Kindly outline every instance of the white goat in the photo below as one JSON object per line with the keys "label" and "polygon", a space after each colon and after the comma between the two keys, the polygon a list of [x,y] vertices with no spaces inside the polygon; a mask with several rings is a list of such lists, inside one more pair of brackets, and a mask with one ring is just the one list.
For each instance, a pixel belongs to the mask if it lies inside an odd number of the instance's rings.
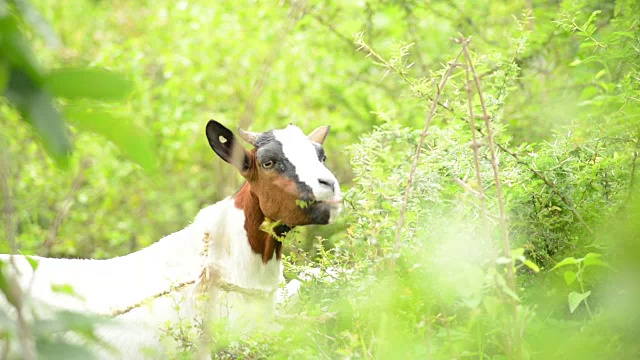
{"label": "white goat", "polygon": [[[318,128],[308,136],[295,126],[263,133],[253,133],[239,130],[240,137],[255,147],[249,152],[238,144],[233,133],[218,122],[211,120],[206,126],[206,134],[212,148],[222,159],[236,167],[247,182],[236,194],[201,210],[192,224],[144,249],[128,255],[106,260],[57,259],[34,257],[40,263],[34,274],[25,257],[16,256],[19,283],[23,288],[30,287],[30,296],[55,307],[115,317],[121,321],[99,328],[99,335],[118,351],[103,352],[102,357],[134,359],[147,356],[163,358],[159,339],[163,328],[184,319],[199,321],[204,313],[231,319],[230,323],[239,328],[258,319],[268,319],[274,310],[275,293],[283,279],[280,237],[297,225],[326,224],[334,220],[341,208],[340,188],[335,177],[324,165],[325,156],[322,144],[329,130],[328,126]],[[51,291],[52,284],[70,284],[81,299]],[[212,286],[221,290],[213,301],[213,309],[198,296]],[[275,224],[269,234],[261,226],[266,220]],[[1,255],[0,261],[8,261],[8,255]]]}

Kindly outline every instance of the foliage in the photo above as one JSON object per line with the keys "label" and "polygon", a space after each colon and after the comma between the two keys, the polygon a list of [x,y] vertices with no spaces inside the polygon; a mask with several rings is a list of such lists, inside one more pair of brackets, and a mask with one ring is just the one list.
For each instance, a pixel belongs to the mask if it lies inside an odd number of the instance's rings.
{"label": "foliage", "polygon": [[[638,299],[638,201],[636,185],[640,107],[639,2],[628,0],[603,3],[591,0],[533,3],[458,1],[289,1],[280,3],[177,1],[152,0],[144,3],[83,1],[70,8],[64,1],[33,2],[46,19],[50,19],[65,45],[52,49],[23,22],[17,1],[2,9],[2,47],[32,48],[41,68],[62,70],[23,70],[29,62],[1,54],[3,64],[22,69],[18,79],[11,70],[2,104],[3,140],[14,169],[8,180],[16,207],[17,243],[22,252],[65,256],[110,257],[143,247],[188,223],[199,208],[237,190],[237,177],[212,161],[202,132],[209,118],[262,130],[294,122],[307,130],[329,122],[333,137],[327,141],[328,163],[346,188],[345,213],[337,226],[301,230],[287,242],[286,276],[305,281],[298,303],[287,309],[294,319],[279,319],[283,330],[237,338],[215,330],[212,353],[218,358],[633,358],[640,355]],[[40,119],[28,107],[44,98],[47,108],[68,118],[77,150],[69,158],[71,171],[61,172],[43,155],[24,119],[36,128]],[[425,118],[438,91],[441,96],[417,164],[398,247],[395,240],[407,182]],[[175,357],[191,357],[198,328],[177,324],[167,331],[180,344]],[[480,91],[467,82],[465,57],[451,64],[461,49],[458,32],[472,37],[470,58],[481,83]],[[480,94],[490,118],[498,153],[502,195],[496,190]],[[510,252],[503,250],[499,199],[506,204]],[[121,151],[145,167],[154,159],[159,171],[150,174],[118,155]],[[68,137],[44,129],[45,148],[58,149],[52,143]],[[20,86],[33,86],[27,93],[47,96],[23,98],[11,94]],[[135,155],[131,149],[141,143],[155,155]],[[479,138],[479,159],[473,157],[472,130]],[[435,87],[450,66],[454,68],[444,88]],[[110,74],[94,68],[128,74],[130,83]],[[516,285],[509,284],[509,268],[516,270]],[[90,77],[105,86],[84,87]],[[470,127],[469,107],[479,120]],[[154,140],[137,141],[144,131]],[[300,275],[320,269],[314,277]],[[467,88],[474,92],[469,106]]]}

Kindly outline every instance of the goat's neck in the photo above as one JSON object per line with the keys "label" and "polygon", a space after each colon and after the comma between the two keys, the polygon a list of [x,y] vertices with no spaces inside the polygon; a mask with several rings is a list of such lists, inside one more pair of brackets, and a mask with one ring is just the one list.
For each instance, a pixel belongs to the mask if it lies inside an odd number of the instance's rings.
{"label": "goat's neck", "polygon": [[[251,187],[249,183],[245,183],[235,197],[235,206],[244,211],[245,218],[245,222],[244,226],[252,251],[262,256],[262,260],[265,264],[272,259],[275,252],[277,261],[281,260],[282,248],[282,243],[270,234],[261,230],[260,227],[266,218],[260,207],[259,198],[251,191]],[[285,225],[278,225],[273,228],[274,233],[280,237],[285,235],[291,228]]]}

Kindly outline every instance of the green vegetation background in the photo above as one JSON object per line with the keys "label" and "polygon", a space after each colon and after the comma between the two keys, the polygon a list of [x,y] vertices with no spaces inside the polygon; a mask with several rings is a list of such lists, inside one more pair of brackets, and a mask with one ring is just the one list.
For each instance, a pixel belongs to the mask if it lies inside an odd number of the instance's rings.
{"label": "green vegetation background", "polygon": [[[291,312],[312,315],[337,313],[333,321],[293,323],[282,334],[243,339],[216,339],[214,353],[249,358],[633,358],[639,356],[638,336],[638,215],[634,192],[640,116],[640,5],[635,1],[329,1],[31,1],[34,7],[51,26],[49,30],[39,19],[20,18],[0,0],[2,26],[0,79],[6,96],[0,99],[0,146],[6,166],[17,246],[22,253],[52,256],[107,258],[138,250],[187,225],[201,208],[235,192],[241,184],[238,176],[214,156],[203,136],[207,119],[260,132],[293,123],[308,131],[320,125],[331,124],[331,134],[326,143],[329,164],[346,190],[345,213],[338,225],[301,229],[287,245],[287,278],[313,266],[331,272],[305,285],[300,302]],[[458,32],[472,37],[470,48],[498,145],[503,194],[496,193],[486,136],[479,132],[481,185],[477,180],[471,143],[464,66],[458,66],[444,88],[418,164],[398,246],[394,237],[413,156],[440,77],[461,49]],[[498,198],[505,200],[513,258],[502,256]],[[12,20],[41,68],[34,71],[12,46]],[[40,93],[41,88],[55,106],[43,113],[29,94]],[[59,117],[59,127],[43,129],[37,119]],[[516,267],[517,286],[509,286],[507,267]],[[480,187],[486,193],[487,218],[483,217]],[[472,109],[482,116],[479,98],[474,96]],[[193,349],[187,346],[175,354],[188,357]],[[0,251],[9,252],[9,242],[2,241]],[[26,80],[33,88],[19,89]]]}

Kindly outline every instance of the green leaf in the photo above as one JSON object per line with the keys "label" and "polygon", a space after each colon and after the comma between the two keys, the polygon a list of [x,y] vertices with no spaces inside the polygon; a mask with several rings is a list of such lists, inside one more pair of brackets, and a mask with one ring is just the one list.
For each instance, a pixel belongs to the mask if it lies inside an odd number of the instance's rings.
{"label": "green leaf", "polygon": [[8,302],[14,306],[19,306],[20,300],[20,290],[17,284],[10,273],[5,272],[5,268],[9,265],[3,261],[0,261],[0,290],[4,295]]}
{"label": "green leaf", "polygon": [[101,69],[93,68],[64,68],[54,70],[44,77],[44,85],[56,96],[71,99],[80,99],[82,98],[104,100],[120,100],[125,98],[130,93],[132,86],[130,81],[118,74]]}
{"label": "green leaf", "polygon": [[8,84],[10,73],[10,67],[8,63],[1,58],[0,59],[0,93],[4,93],[5,90]]}
{"label": "green leaf", "polygon": [[50,24],[46,21],[29,1],[25,0],[14,0],[17,9],[21,14],[24,19],[28,21],[41,38],[46,42],[48,46],[56,48],[62,45],[60,40]]}
{"label": "green leaf", "polygon": [[51,284],[51,288],[52,292],[56,293],[65,294],[73,297],[82,299],[82,296],[77,293],[70,284]]}
{"label": "green leaf", "polygon": [[568,300],[570,312],[573,313],[577,308],[580,304],[583,301],[588,298],[591,292],[587,291],[588,292],[582,293],[572,292],[568,294]]}
{"label": "green leaf", "polygon": [[36,271],[39,265],[39,261],[30,256],[26,256],[25,254],[25,258],[28,262],[34,272]]}
{"label": "green leaf", "polygon": [[609,265],[603,260],[602,259],[602,254],[596,253],[588,253],[583,259],[583,260],[585,267],[588,266],[603,266],[607,267]]}
{"label": "green leaf", "polygon": [[65,168],[68,166],[68,160],[72,147],[66,135],[66,127],[59,113],[52,103],[53,99],[47,91],[41,87],[26,73],[16,68],[12,68],[8,86],[4,92],[8,100],[15,105],[25,121],[29,123],[40,137],[46,150],[59,166]]}
{"label": "green leaf", "polygon": [[524,261],[524,264],[532,270],[537,273],[540,271],[540,270],[537,264],[536,264],[532,261],[527,259],[527,260]]}
{"label": "green leaf", "polygon": [[569,265],[577,264],[579,262],[574,257],[570,257],[564,259],[558,263],[551,269],[552,271],[556,269],[564,266]]}
{"label": "green leaf", "polygon": [[41,338],[38,338],[36,344],[39,359],[50,360],[77,360],[94,359],[97,357],[92,352],[82,346],[61,341],[59,342],[53,342],[45,341]]}
{"label": "green leaf", "polygon": [[514,259],[518,258],[522,256],[524,256],[524,248],[520,247],[521,248],[512,249],[511,251],[511,255]]}
{"label": "green leaf", "polygon": [[576,280],[577,276],[576,272],[570,271],[565,271],[563,275],[566,283],[568,285],[570,285]]}
{"label": "green leaf", "polygon": [[583,29],[585,29],[593,23],[596,19],[597,15],[601,14],[601,10],[595,10],[597,11],[593,11],[588,19],[581,27]]}
{"label": "green leaf", "polygon": [[103,110],[85,108],[78,106],[65,108],[64,112],[68,120],[80,130],[85,131],[89,131],[104,136],[118,146],[124,154],[147,170],[155,170],[156,166],[152,139],[148,133],[132,124],[129,119],[117,117]]}
{"label": "green leaf", "polygon": [[16,18],[7,11],[2,11],[0,14],[0,54],[11,64],[13,68],[18,68],[28,75],[35,83],[41,83],[43,71],[31,50],[29,42],[25,38],[19,28]]}

